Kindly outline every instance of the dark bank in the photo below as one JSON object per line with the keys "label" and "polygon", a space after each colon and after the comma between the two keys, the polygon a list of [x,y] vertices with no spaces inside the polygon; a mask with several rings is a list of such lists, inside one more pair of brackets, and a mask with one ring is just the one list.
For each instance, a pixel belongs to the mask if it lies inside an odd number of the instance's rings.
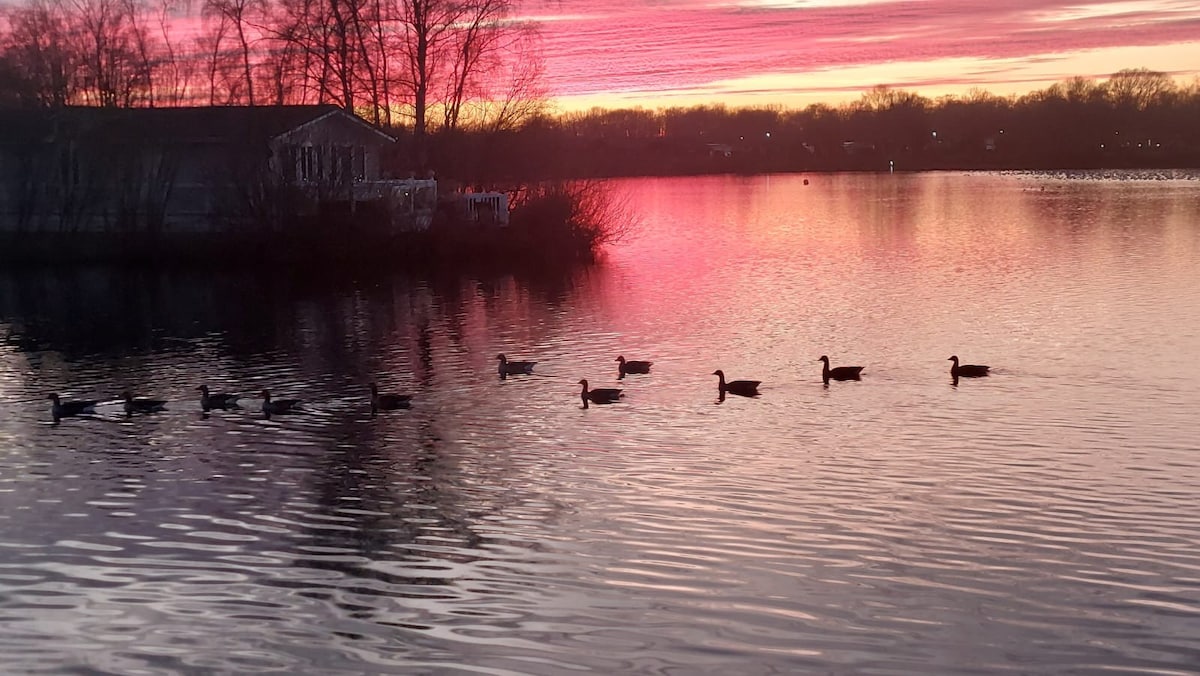
{"label": "dark bank", "polygon": [[65,108],[50,110],[7,110],[0,118],[0,261],[8,263],[97,263],[247,265],[310,263],[334,263],[428,265],[501,262],[524,265],[593,260],[601,245],[620,236],[629,226],[623,215],[613,212],[605,187],[596,181],[526,183],[500,191],[475,191],[398,170],[412,155],[396,148],[398,140],[335,106],[276,106],[149,109]]}

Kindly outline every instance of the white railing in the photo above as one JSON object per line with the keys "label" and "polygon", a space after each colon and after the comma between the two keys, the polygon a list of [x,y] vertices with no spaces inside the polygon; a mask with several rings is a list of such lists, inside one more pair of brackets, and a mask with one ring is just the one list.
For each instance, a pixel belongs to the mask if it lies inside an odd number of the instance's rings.
{"label": "white railing", "polygon": [[389,179],[357,183],[354,187],[356,200],[367,201],[379,200],[385,202],[392,217],[393,226],[399,229],[427,230],[430,226],[437,203],[437,181],[433,179],[411,179]]}
{"label": "white railing", "polygon": [[481,193],[465,193],[461,196],[465,203],[466,212],[469,220],[482,224],[490,224],[505,226],[509,224],[509,206],[507,194],[498,192],[483,192]]}

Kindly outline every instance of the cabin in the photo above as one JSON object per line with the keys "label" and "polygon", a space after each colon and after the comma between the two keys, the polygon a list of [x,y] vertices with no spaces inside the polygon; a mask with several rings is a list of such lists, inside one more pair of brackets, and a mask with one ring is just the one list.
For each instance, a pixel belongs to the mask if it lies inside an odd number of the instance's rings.
{"label": "cabin", "polygon": [[282,230],[308,215],[319,222],[325,214],[354,214],[367,206],[375,217],[386,213],[386,227],[402,229],[427,227],[436,201],[436,182],[429,179],[390,179],[382,173],[382,158],[396,139],[334,105],[301,106],[141,108],[100,108],[70,107],[46,110],[0,110],[0,232],[40,232],[189,233],[257,229]]}

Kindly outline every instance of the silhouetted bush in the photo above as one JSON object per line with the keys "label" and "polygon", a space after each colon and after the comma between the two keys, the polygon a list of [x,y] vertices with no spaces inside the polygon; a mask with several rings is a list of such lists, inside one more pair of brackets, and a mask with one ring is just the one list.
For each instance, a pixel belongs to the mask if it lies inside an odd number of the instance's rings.
{"label": "silhouetted bush", "polygon": [[631,234],[635,225],[629,209],[610,183],[597,180],[549,181],[528,186],[516,192],[512,200],[510,233],[513,243],[525,250],[536,251],[541,255],[560,256],[578,260],[593,260],[605,245],[617,242]]}

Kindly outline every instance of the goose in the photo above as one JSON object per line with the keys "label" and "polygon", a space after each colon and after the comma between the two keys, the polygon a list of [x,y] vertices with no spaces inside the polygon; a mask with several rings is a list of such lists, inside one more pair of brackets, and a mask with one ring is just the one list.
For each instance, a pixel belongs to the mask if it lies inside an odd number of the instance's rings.
{"label": "goose", "polygon": [[829,365],[829,358],[824,355],[817,360],[823,362],[822,378],[827,384],[829,380],[859,380],[864,367],[860,366],[841,366],[830,369]]}
{"label": "goose", "polygon": [[407,394],[380,394],[377,387],[376,383],[372,382],[369,386],[371,395],[371,408],[373,413],[379,410],[393,410],[409,408],[411,404],[411,400],[412,396]]}
{"label": "goose", "polygon": [[84,413],[94,413],[95,406],[100,402],[96,400],[62,401],[57,393],[50,393],[47,398],[52,402],[51,410],[53,418],[56,422],[63,417],[75,416]]}
{"label": "goose", "polygon": [[210,393],[207,385],[201,385],[198,389],[201,393],[200,403],[203,411],[207,412],[213,409],[222,409],[239,408],[238,403],[239,395],[224,393]]}
{"label": "goose", "polygon": [[959,364],[959,358],[955,355],[947,359],[953,362],[950,372],[952,377],[956,379],[960,377],[977,377],[988,376],[990,367],[985,365]]}
{"label": "goose", "polygon": [[509,361],[504,354],[498,354],[496,357],[499,363],[498,369],[500,376],[528,374],[532,373],[536,361]]}
{"label": "goose", "polygon": [[619,378],[623,378],[627,374],[644,374],[649,373],[653,362],[647,361],[634,361],[626,360],[623,356],[619,356],[615,359],[619,364]]}
{"label": "goose", "polygon": [[742,396],[755,396],[759,395],[758,388],[762,381],[748,380],[742,380],[726,381],[724,372],[718,369],[712,373],[719,377],[719,391],[722,396],[726,393],[730,393]]}
{"label": "goose", "polygon": [[280,414],[289,413],[298,410],[301,402],[299,399],[290,399],[272,400],[270,390],[264,389],[261,394],[263,399],[262,408],[264,415],[268,417],[273,414]]}
{"label": "goose", "polygon": [[142,398],[135,399],[129,391],[123,391],[120,396],[124,399],[124,408],[126,415],[131,415],[135,413],[148,413],[166,410],[165,409],[166,400]]}
{"label": "goose", "polygon": [[623,390],[615,388],[599,388],[589,390],[588,381],[583,379],[578,382],[582,387],[581,397],[585,408],[588,406],[589,401],[598,404],[608,404],[617,402],[623,395]]}

